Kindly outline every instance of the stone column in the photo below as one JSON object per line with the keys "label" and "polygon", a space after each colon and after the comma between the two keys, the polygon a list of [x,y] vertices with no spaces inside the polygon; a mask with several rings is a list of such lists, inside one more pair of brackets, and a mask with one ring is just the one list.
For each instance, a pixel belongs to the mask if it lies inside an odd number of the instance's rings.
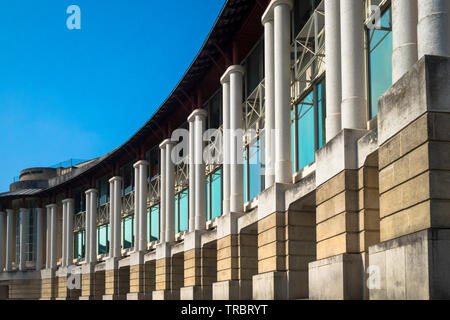
{"label": "stone column", "polygon": [[342,129],[367,129],[367,116],[365,90],[365,83],[364,70],[365,66],[364,59],[364,23],[363,25],[364,14],[363,1],[345,0],[340,1],[341,27],[341,46],[342,80],[342,102],[341,106],[342,120]]}
{"label": "stone column", "polygon": [[109,180],[110,186],[110,205],[110,244],[109,257],[112,258],[116,258],[116,259],[121,257],[121,223],[122,199],[121,195],[122,185],[123,178],[118,176]]}
{"label": "stone column", "polygon": [[97,204],[98,190],[94,189],[90,189],[85,192],[86,196],[86,247],[85,264],[82,265],[82,287],[80,300],[90,300],[99,298],[105,293],[105,281],[104,277],[105,273],[104,271],[98,272],[95,271],[95,267],[97,260]]}
{"label": "stone column", "polygon": [[166,241],[166,199],[166,149],[164,144],[162,144],[158,147],[160,147],[160,243],[165,243]]}
{"label": "stone column", "polygon": [[327,103],[326,126],[326,141],[329,142],[341,129],[341,106],[342,98],[341,75],[341,39],[340,30],[341,26],[340,15],[340,2],[333,0],[325,0],[325,48],[326,70],[326,99]]}
{"label": "stone column", "polygon": [[5,266],[4,260],[5,258],[5,252],[4,248],[5,248],[3,240],[5,239],[5,214],[4,212],[0,212],[0,273],[4,271],[3,270]]}
{"label": "stone column", "polygon": [[66,203],[66,258],[66,266],[69,267],[73,265],[74,252],[73,249],[73,230],[74,208],[74,199],[68,199]]}
{"label": "stone column", "polygon": [[274,88],[275,100],[275,127],[276,131],[275,144],[275,152],[276,156],[275,163],[275,183],[289,184],[292,183],[292,179],[291,134],[291,108],[290,89],[291,77],[290,70],[291,62],[290,45],[291,41],[290,37],[291,29],[291,10],[293,6],[292,0],[276,0],[271,2],[269,10],[273,10],[274,22],[274,76],[275,84]]}
{"label": "stone column", "polygon": [[114,204],[115,200],[114,183],[115,176],[108,181],[109,183],[110,204],[109,213],[109,231],[110,243],[109,247],[108,258],[110,259],[114,257],[115,233],[115,208]]}
{"label": "stone column", "polygon": [[134,165],[134,177],[135,181],[134,182],[135,186],[134,191],[134,199],[135,203],[134,208],[134,251],[138,252],[139,251],[139,247],[138,240],[140,238],[139,234],[140,230],[140,220],[139,222],[140,217],[139,215],[141,202],[140,201],[140,194],[139,173],[139,166]]}
{"label": "stone column", "polygon": [[97,203],[98,191],[95,189],[91,189],[87,191],[86,190],[86,194],[89,199],[86,216],[86,223],[87,225],[86,236],[89,240],[86,247],[87,247],[86,254],[88,264],[95,264],[97,261]]}
{"label": "stone column", "polygon": [[51,210],[49,206],[46,206],[46,256],[45,269],[51,269],[51,220]]}
{"label": "stone column", "polygon": [[418,11],[417,0],[392,0],[392,32],[393,42],[392,65],[392,77],[393,83],[397,82],[417,61],[418,56],[417,47],[417,33]]}
{"label": "stone column", "polygon": [[190,116],[188,117],[189,127],[189,232],[193,232],[195,229],[195,217],[196,213],[195,206],[195,150],[195,126],[194,117]]}
{"label": "stone column", "polygon": [[229,77],[221,78],[222,87],[223,105],[223,143],[222,148],[223,170],[223,215],[229,214],[230,210],[230,138],[229,134],[230,124],[230,90]]}
{"label": "stone column", "polygon": [[274,93],[275,89],[274,84],[274,26],[273,15],[271,12],[263,15],[262,22],[264,28],[265,72],[265,149],[265,187],[266,189],[272,186],[275,181],[275,171],[274,167],[275,153],[275,148],[273,138],[274,138],[273,134],[275,127],[275,112]]}
{"label": "stone column", "polygon": [[12,271],[13,247],[13,241],[14,241],[13,237],[14,227],[13,223],[14,219],[14,210],[10,209],[6,209],[7,215],[7,229],[6,250],[6,270],[7,272]]}
{"label": "stone column", "polygon": [[20,208],[20,241],[19,270],[21,271],[25,271],[25,267],[26,259],[25,250],[26,240],[28,233],[28,222],[29,210],[24,208]]}
{"label": "stone column", "polygon": [[166,233],[165,237],[166,242],[172,242],[175,240],[174,225],[174,209],[175,211],[174,202],[174,197],[175,175],[175,169],[171,157],[174,143],[168,139],[164,142],[166,145],[166,181],[165,186],[166,190],[165,192],[166,200],[165,198],[166,208]]}
{"label": "stone column", "polygon": [[[85,224],[85,262],[86,264],[90,264],[90,256],[91,258],[90,249],[90,245],[91,239],[90,241],[91,229],[90,216],[91,208],[90,204],[91,200],[90,193],[89,194],[87,190],[85,193],[86,197],[86,203]],[[46,217],[49,218],[49,216]]]}
{"label": "stone column", "polygon": [[206,229],[206,188],[205,165],[203,157],[204,144],[203,137],[205,129],[205,123],[207,112],[202,109],[196,109],[193,113],[195,124],[195,142],[194,146],[195,150],[195,230],[202,230]]}
{"label": "stone column", "polygon": [[202,109],[196,109],[188,118],[189,123],[193,124],[193,128],[195,132],[192,152],[190,154],[194,159],[195,171],[194,183],[195,189],[195,203],[194,207],[195,217],[194,230],[185,235],[184,244],[184,287],[180,289],[180,299],[185,300],[204,299],[202,288],[201,277],[200,273],[201,265],[200,255],[201,251],[201,234],[206,228],[206,188],[205,165],[203,157],[204,142],[203,141],[203,135],[205,128],[205,119],[207,115],[206,111]]}
{"label": "stone column", "polygon": [[148,168],[149,164],[146,160],[142,160],[137,163],[139,167],[139,209],[138,213],[139,217],[139,225],[138,252],[145,252],[147,249],[147,219],[146,221],[147,212],[148,185],[147,178],[148,180]]}
{"label": "stone column", "polygon": [[43,249],[43,245],[44,237],[43,239],[44,234],[43,229],[43,209],[41,208],[36,208],[37,223],[36,224],[37,229],[36,236],[37,241],[36,246],[36,266],[35,264],[36,271],[40,271],[42,269]]}
{"label": "stone column", "polygon": [[242,90],[243,86],[243,80],[244,68],[238,65],[234,65],[229,67],[221,79],[222,84],[229,81],[230,85],[230,126],[228,134],[229,144],[229,154],[230,194],[230,212],[243,212],[243,143],[242,138],[243,132],[242,127],[243,117],[242,112],[243,94]]}
{"label": "stone column", "polygon": [[418,58],[420,59],[425,55],[448,56],[450,55],[450,41],[449,18],[449,7],[448,0],[418,0]]}
{"label": "stone column", "polygon": [[122,187],[122,177],[117,176],[109,179],[110,187],[110,239],[109,258],[106,262],[105,271],[105,295],[103,296],[103,300],[121,300],[125,299],[124,293],[120,291],[122,280],[128,281],[128,279],[121,279],[118,262],[121,257],[121,230],[120,226],[121,216],[121,210],[122,199],[121,195]]}
{"label": "stone column", "polygon": [[62,260],[61,267],[63,267],[63,268],[67,266],[67,257],[66,253],[67,241],[67,201],[63,200],[62,203],[62,235],[61,240],[62,244],[61,249],[62,247]]}
{"label": "stone column", "polygon": [[50,269],[56,269],[57,263],[57,245],[56,241],[57,231],[56,227],[57,219],[57,206],[56,204],[52,204],[47,207],[50,209]]}

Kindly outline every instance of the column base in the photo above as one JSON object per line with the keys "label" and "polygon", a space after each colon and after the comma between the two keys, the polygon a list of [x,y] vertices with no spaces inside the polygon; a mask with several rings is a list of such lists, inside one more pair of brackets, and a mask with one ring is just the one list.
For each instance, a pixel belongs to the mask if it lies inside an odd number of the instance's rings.
{"label": "column base", "polygon": [[260,274],[254,276],[252,281],[253,285],[253,300],[285,300],[289,299],[288,286],[287,276],[287,272],[271,272]]}
{"label": "column base", "polygon": [[136,301],[141,300],[152,300],[152,296],[151,294],[137,293],[129,293],[126,295],[126,299],[128,300],[132,300]]}
{"label": "column base", "polygon": [[314,300],[358,300],[363,299],[364,293],[364,280],[363,259],[362,254],[343,254],[309,263],[309,299]]}
{"label": "column base", "polygon": [[370,299],[375,300],[411,300],[428,300],[432,299],[441,300],[450,300],[450,229],[429,229],[404,236],[369,247],[369,278],[368,282]]}
{"label": "column base", "polygon": [[163,290],[159,290],[157,291],[153,291],[152,296],[152,300],[179,300],[180,295],[180,291]]}
{"label": "column base", "polygon": [[90,301],[103,300],[98,297],[90,296],[83,296],[79,298],[79,300],[84,301]]}
{"label": "column base", "polygon": [[200,286],[192,286],[188,287],[184,287],[180,289],[180,300],[205,300],[203,297],[203,288]]}
{"label": "column base", "polygon": [[126,296],[124,295],[103,295],[102,300],[111,301],[119,301],[126,300]]}
{"label": "column base", "polygon": [[226,281],[216,282],[212,284],[212,296],[213,300],[239,300],[240,296],[239,293],[240,285],[238,280],[230,280]]}

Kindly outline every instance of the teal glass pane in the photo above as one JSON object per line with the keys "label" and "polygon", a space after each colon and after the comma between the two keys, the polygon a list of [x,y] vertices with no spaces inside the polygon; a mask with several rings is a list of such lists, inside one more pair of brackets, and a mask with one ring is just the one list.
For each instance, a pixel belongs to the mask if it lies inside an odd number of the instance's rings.
{"label": "teal glass pane", "polygon": [[222,215],[222,170],[217,170],[217,171],[213,173],[210,177],[211,177],[211,207],[212,215],[210,219],[214,219]]}
{"label": "teal glass pane", "polygon": [[97,228],[98,232],[98,254],[104,254],[108,253],[109,247],[109,225],[104,225]]}
{"label": "teal glass pane", "polygon": [[133,216],[130,216],[122,220],[123,240],[123,248],[126,249],[133,247],[133,230],[134,220]]}
{"label": "teal glass pane", "polygon": [[85,254],[85,231],[81,231],[74,234],[74,258],[76,259],[80,259],[84,258]]}
{"label": "teal glass pane", "polygon": [[155,241],[159,239],[159,205],[157,205],[151,208],[150,217],[150,242]]}
{"label": "teal glass pane", "polygon": [[243,153],[243,186],[244,198],[244,202],[248,202],[249,201],[248,192],[248,182],[247,184],[248,178],[248,167],[247,169],[248,163],[248,159],[247,150],[245,149]]}
{"label": "teal glass pane", "polygon": [[249,146],[249,170],[248,168],[249,174],[249,200],[256,198],[261,191],[261,163],[260,154],[259,139]]}
{"label": "teal glass pane", "polygon": [[[206,193],[207,191],[206,199],[207,205],[206,203],[207,213],[207,220],[211,220],[212,212],[211,213],[212,208],[211,203],[211,185],[210,180],[211,182],[212,176],[210,175],[206,177]],[[190,214],[192,214],[191,212]]]}
{"label": "teal glass pane", "polygon": [[317,107],[318,129],[318,149],[322,148],[325,142],[325,125],[326,105],[325,100],[324,79],[322,82],[318,84],[317,89]]}
{"label": "teal glass pane", "polygon": [[381,23],[383,30],[369,30],[369,46],[370,88],[370,118],[377,116],[378,106],[378,100],[392,85],[392,53],[393,49],[392,40],[391,11],[389,8],[382,16]]}
{"label": "teal glass pane", "polygon": [[180,210],[179,221],[180,231],[178,232],[182,232],[188,230],[188,212],[189,208],[188,201],[188,190],[184,190],[180,195]]}
{"label": "teal glass pane", "polygon": [[295,130],[295,114],[294,110],[291,110],[291,148],[292,166],[293,174],[297,171],[296,168],[296,159],[297,155],[295,146],[297,142]]}
{"label": "teal glass pane", "polygon": [[314,162],[315,158],[315,132],[314,109],[314,93],[312,90],[302,101],[301,103],[297,105],[297,135],[298,165],[297,170],[301,170],[306,166]]}
{"label": "teal glass pane", "polygon": [[175,200],[175,208],[174,212],[175,216],[175,234],[179,232],[179,223],[178,225],[179,218],[178,220],[179,212],[179,202],[180,196],[181,195],[177,194],[175,196],[174,202]]}

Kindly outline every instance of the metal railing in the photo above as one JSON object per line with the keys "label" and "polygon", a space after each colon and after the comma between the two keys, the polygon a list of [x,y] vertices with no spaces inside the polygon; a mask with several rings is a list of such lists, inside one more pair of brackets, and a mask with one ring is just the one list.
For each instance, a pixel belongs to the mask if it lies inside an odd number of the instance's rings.
{"label": "metal railing", "polygon": [[156,176],[149,182],[148,189],[148,194],[147,205],[149,208],[160,202],[160,186],[161,176]]}
{"label": "metal railing", "polygon": [[79,232],[83,230],[85,230],[86,220],[86,211],[84,211],[75,215],[74,214],[73,232]]}
{"label": "metal railing", "polygon": [[325,23],[324,0],[316,8],[305,25],[294,39],[292,48],[294,55],[294,61],[292,67],[292,72],[291,95],[292,103],[295,103],[310,86],[325,70]]}
{"label": "metal railing", "polygon": [[134,212],[134,199],[135,191],[132,191],[122,197],[122,210],[121,214],[122,218],[133,214]]}
{"label": "metal railing", "polygon": [[265,83],[263,79],[247,98],[244,103],[244,107],[245,113],[244,117],[245,121],[245,130],[254,129],[258,132],[262,126],[261,122],[264,118],[265,112]]}
{"label": "metal railing", "polygon": [[110,205],[111,204],[107,203],[103,205],[99,207],[98,206],[97,217],[97,226],[100,226],[109,223],[110,218],[109,220]]}

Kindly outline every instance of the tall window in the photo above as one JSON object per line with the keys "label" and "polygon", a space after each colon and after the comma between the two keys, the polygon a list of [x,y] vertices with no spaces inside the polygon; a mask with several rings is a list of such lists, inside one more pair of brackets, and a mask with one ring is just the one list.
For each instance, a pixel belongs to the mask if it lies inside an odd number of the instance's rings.
{"label": "tall window", "polygon": [[294,173],[302,169],[315,161],[315,151],[321,148],[325,141],[325,99],[325,91],[324,80],[321,80],[318,84],[314,85],[311,90],[307,92],[303,99],[297,104],[291,112],[292,121],[291,122],[292,146],[292,153],[293,169]]}
{"label": "tall window", "polygon": [[207,180],[206,184],[207,188],[207,220],[212,220],[222,215],[222,169],[219,169],[207,176]]}
{"label": "tall window", "polygon": [[247,202],[256,198],[261,191],[264,185],[264,179],[263,168],[261,162],[261,153],[260,142],[259,138],[256,138],[247,145],[244,151],[244,166],[243,170],[244,174],[244,201]]}
{"label": "tall window", "polygon": [[122,232],[123,236],[122,247],[124,249],[128,249],[133,247],[134,243],[134,217],[133,215],[123,218],[121,228],[122,226]]}
{"label": "tall window", "polygon": [[377,115],[378,109],[378,99],[392,86],[392,53],[393,49],[392,38],[392,24],[391,9],[389,8],[382,13],[381,22],[381,29],[367,29],[369,46],[368,48],[369,52],[368,56],[369,60],[369,103],[370,117],[371,119]]}
{"label": "tall window", "polygon": [[294,5],[293,11],[294,23],[294,34],[297,35],[305,25],[306,23],[313,13],[313,10],[320,4],[321,0],[295,0]]}
{"label": "tall window", "polygon": [[183,232],[184,231],[188,230],[188,212],[189,207],[188,202],[188,191],[187,189],[175,195],[175,233]]}
{"label": "tall window", "polygon": [[146,241],[150,242],[157,241],[159,238],[159,225],[160,205],[158,204],[148,209],[147,210],[147,236],[148,240]]}
{"label": "tall window", "polygon": [[108,225],[104,225],[97,228],[98,246],[98,254],[105,254],[109,252],[109,246],[110,242],[109,235],[109,223]]}
{"label": "tall window", "polygon": [[85,256],[85,232],[83,229],[82,231],[76,232],[74,235],[74,258],[77,259],[83,259]]}
{"label": "tall window", "polygon": [[76,190],[74,194],[74,210],[75,214],[86,211],[86,196],[84,192],[87,188],[80,188]]}
{"label": "tall window", "polygon": [[120,169],[121,173],[121,175],[123,178],[123,195],[127,195],[128,194],[134,190],[134,169],[132,165],[133,164],[128,164]]}
{"label": "tall window", "polygon": [[107,178],[105,176],[104,178],[97,180],[97,189],[99,193],[98,201],[98,205],[101,206],[102,206],[109,202],[109,196],[110,198],[109,191],[109,183]]}

